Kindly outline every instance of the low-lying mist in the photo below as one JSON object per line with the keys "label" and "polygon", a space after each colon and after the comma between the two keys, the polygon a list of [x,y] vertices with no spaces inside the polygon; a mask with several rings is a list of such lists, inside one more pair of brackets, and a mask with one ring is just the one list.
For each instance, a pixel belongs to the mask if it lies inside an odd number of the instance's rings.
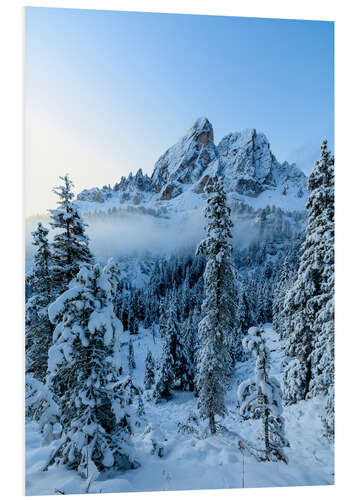
{"label": "low-lying mist", "polygon": [[[204,227],[205,221],[202,209],[189,212],[184,218],[176,219],[157,218],[144,214],[112,214],[100,216],[82,216],[88,225],[87,232],[90,239],[90,249],[99,261],[106,260],[110,257],[157,255],[186,252],[193,253],[205,234]],[[244,245],[249,243],[258,235],[252,219],[244,220],[233,217],[234,226],[233,231],[233,245]],[[44,225],[50,229],[48,216],[28,219],[26,225],[26,262],[30,265],[34,250],[31,233],[36,227],[38,221],[42,221]],[[50,230],[49,241],[53,239],[54,231]]]}
{"label": "low-lying mist", "polygon": [[135,255],[148,254],[169,254],[173,252],[188,251],[194,250],[204,234],[204,221],[201,214],[194,213],[183,220],[177,221],[170,219],[156,218],[146,215],[108,216],[99,220],[87,219],[87,233],[91,240],[91,249],[94,254],[102,257]]}

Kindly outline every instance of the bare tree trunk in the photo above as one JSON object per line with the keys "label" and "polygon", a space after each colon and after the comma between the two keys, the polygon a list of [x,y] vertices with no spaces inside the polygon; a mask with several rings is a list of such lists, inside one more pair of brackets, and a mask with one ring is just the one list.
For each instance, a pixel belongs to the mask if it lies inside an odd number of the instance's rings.
{"label": "bare tree trunk", "polygon": [[246,487],[245,486],[245,466],[244,451],[244,447],[241,441],[238,441],[238,446],[242,454],[242,488]]}
{"label": "bare tree trunk", "polygon": [[307,370],[306,371],[305,389],[304,394],[304,398],[306,401],[308,393],[309,392],[310,384],[312,378],[311,359],[309,359],[306,365]]}
{"label": "bare tree trunk", "polygon": [[210,431],[213,436],[216,432],[215,416],[212,412],[209,416],[209,421]]}
{"label": "bare tree trunk", "polygon": [[88,447],[88,433],[86,433],[87,446],[86,447],[86,458],[87,462],[86,466],[86,470],[87,480],[89,477],[89,464]]}
{"label": "bare tree trunk", "polygon": [[[269,433],[269,422],[268,424],[269,411],[267,407],[265,407],[264,416],[264,434],[265,446],[266,460],[269,461],[270,453]],[[264,402],[266,406],[266,398],[264,395]]]}

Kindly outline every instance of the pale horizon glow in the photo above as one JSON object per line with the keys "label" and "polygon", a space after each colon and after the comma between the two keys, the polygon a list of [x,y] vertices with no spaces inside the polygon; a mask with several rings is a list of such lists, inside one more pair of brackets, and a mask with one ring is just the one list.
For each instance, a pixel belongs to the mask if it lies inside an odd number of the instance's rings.
{"label": "pale horizon glow", "polygon": [[59,183],[58,177],[68,172],[75,185],[76,194],[83,189],[117,183],[122,176],[141,168],[150,175],[158,158],[183,135],[198,116],[207,116],[214,128],[216,145],[227,133],[251,127],[265,133],[278,160],[296,162],[306,173],[310,172],[318,155],[321,140],[327,138],[333,150],[333,114],[333,22],[279,20],[119,12],[30,7],[26,9],[25,162],[26,215],[42,213],[55,206],[56,198],[51,189]]}

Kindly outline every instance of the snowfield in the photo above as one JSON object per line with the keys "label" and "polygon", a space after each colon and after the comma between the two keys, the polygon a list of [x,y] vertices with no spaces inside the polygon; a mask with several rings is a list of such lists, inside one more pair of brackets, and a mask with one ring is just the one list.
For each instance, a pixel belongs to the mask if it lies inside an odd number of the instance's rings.
{"label": "snowfield", "polygon": [[[172,400],[155,405],[150,400],[151,391],[144,391],[145,416],[143,424],[137,429],[133,439],[135,459],[141,464],[139,468],[123,472],[114,471],[104,474],[90,484],[75,472],[54,465],[45,472],[41,470],[49,456],[53,445],[41,446],[37,424],[28,421],[26,428],[26,495],[156,491],[167,490],[242,488],[244,482],[245,488],[288,486],[329,485],[334,483],[333,447],[322,435],[322,425],[320,419],[324,406],[324,398],[317,398],[284,408],[286,434],[291,446],[284,449],[289,461],[288,466],[282,462],[269,463],[258,462],[250,452],[250,446],[259,448],[257,437],[261,425],[261,421],[241,420],[237,406],[236,391],[240,382],[253,374],[255,359],[251,358],[243,363],[237,364],[234,377],[226,395],[227,406],[229,413],[224,420],[219,421],[219,430],[216,436],[209,436],[207,423],[198,419],[197,425],[193,424],[192,432],[179,431],[180,424],[185,424],[190,416],[197,416],[197,400],[192,393],[175,391]],[[128,373],[128,339],[133,341],[136,365],[133,376],[135,382],[143,388],[146,351],[151,350],[156,364],[159,360],[162,347],[161,339],[152,335],[152,331],[141,328],[139,335],[123,334],[121,340],[124,373]],[[271,374],[280,380],[283,357],[283,344],[268,323],[265,327],[266,342],[271,351]],[[148,424],[152,424],[155,434],[163,443],[163,456],[151,455],[151,443],[144,431]],[[245,447],[242,452],[238,447],[239,439]]]}

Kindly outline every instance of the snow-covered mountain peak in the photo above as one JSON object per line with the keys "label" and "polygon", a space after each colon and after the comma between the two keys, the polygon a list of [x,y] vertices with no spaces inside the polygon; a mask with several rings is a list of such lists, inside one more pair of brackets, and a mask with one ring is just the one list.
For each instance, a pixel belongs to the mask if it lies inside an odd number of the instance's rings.
{"label": "snow-covered mountain peak", "polygon": [[151,177],[144,174],[140,168],[135,175],[131,173],[112,188],[105,186],[101,189],[95,188],[84,191],[78,195],[79,203],[83,211],[96,211],[95,207],[101,202],[111,207],[140,206],[147,209],[162,208],[169,210],[173,209],[183,211],[191,208],[189,200],[195,199],[195,206],[204,200],[206,187],[214,175],[218,174],[224,181],[228,195],[257,207],[276,204],[282,208],[303,210],[307,198],[306,176],[295,164],[279,163],[272,152],[267,137],[253,128],[231,133],[225,136],[216,147],[214,140],[214,133],[212,125],[207,117],[200,117],[194,123],[187,133],[165,152],[156,162]]}
{"label": "snow-covered mountain peak", "polygon": [[192,135],[192,136],[196,135],[204,143],[205,143],[209,140],[214,141],[214,137],[213,128],[208,118],[204,117],[199,117],[194,123],[187,135]]}
{"label": "snow-covered mountain peak", "polygon": [[[168,149],[159,159],[155,164],[152,179],[153,186],[156,192],[160,193],[160,200],[170,200],[181,194],[184,190],[184,186],[188,184],[194,184],[201,178],[204,171],[213,163],[217,170],[219,163],[217,151],[214,142],[214,138],[212,125],[207,118],[203,117],[198,119],[184,136],[173,146]],[[204,187],[202,184],[201,193]]]}
{"label": "snow-covered mountain peak", "polygon": [[259,196],[262,192],[271,189],[279,189],[284,196],[288,194],[302,198],[306,195],[306,177],[302,171],[293,164],[291,165],[286,162],[280,164],[271,151],[269,142],[266,136],[262,133],[257,133],[256,129],[247,129],[242,131],[229,134],[222,139],[217,148],[222,168],[225,174],[227,191],[236,191],[240,194],[247,196],[255,197]]}

